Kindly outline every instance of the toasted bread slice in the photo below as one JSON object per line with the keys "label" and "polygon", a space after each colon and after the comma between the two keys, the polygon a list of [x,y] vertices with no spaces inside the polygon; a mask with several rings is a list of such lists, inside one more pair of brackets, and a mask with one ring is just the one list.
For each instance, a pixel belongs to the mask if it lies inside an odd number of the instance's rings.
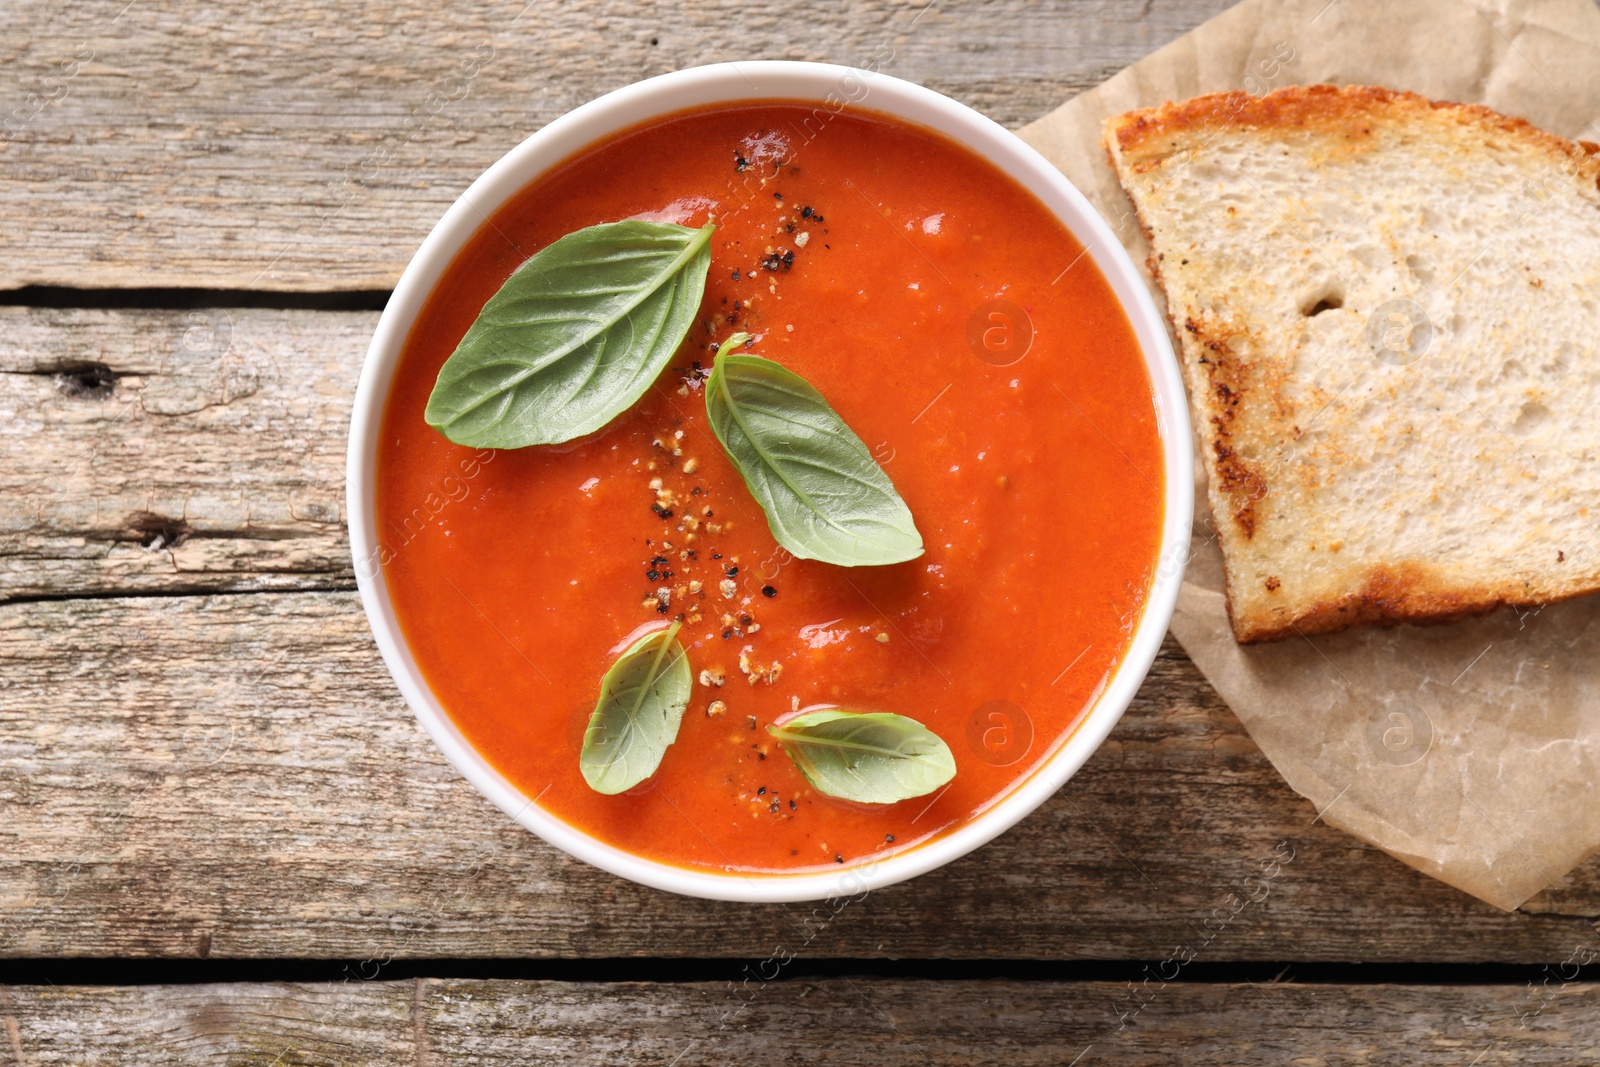
{"label": "toasted bread slice", "polygon": [[1338,630],[1355,624],[1448,621],[1507,605],[1532,606],[1600,590],[1600,161],[1595,144],[1569,142],[1482,107],[1448,104],[1374,87],[1291,87],[1262,96],[1215,94],[1110,119],[1106,147],[1151,245],[1150,267],[1165,292],[1200,433],[1212,514],[1225,561],[1229,614],[1240,643]]}

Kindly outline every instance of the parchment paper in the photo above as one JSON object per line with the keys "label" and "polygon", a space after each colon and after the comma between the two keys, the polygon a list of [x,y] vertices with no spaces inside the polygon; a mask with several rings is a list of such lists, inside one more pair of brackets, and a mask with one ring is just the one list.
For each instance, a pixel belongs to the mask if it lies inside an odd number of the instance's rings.
{"label": "parchment paper", "polygon": [[[1600,596],[1445,626],[1366,630],[1246,648],[1234,643],[1224,608],[1221,554],[1213,542],[1201,484],[1191,558],[1171,630],[1288,783],[1313,803],[1325,821],[1373,844],[1412,866],[1504,909],[1514,909],[1600,848]],[[1111,114],[1224,89],[1260,94],[1289,84],[1360,83],[1414,91],[1432,98],[1484,104],[1564,136],[1600,141],[1600,8],[1586,0],[1248,0],[1019,131],[1097,204],[1142,267],[1148,250],[1101,146],[1101,121]]]}

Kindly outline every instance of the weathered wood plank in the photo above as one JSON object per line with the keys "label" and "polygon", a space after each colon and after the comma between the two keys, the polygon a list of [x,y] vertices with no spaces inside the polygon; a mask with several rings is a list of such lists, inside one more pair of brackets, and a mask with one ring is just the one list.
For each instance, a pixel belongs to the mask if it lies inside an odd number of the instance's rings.
{"label": "weathered wood plank", "polygon": [[353,581],[343,513],[343,465],[351,397],[377,314],[218,308],[201,311],[50,310],[0,307],[0,599],[87,594],[348,587]]}
{"label": "weathered wood plank", "polygon": [[1075,0],[1040,6],[1021,0],[981,5],[932,5],[906,0],[749,5],[723,0],[641,6],[620,0],[574,5],[542,0],[497,4],[377,3],[335,8],[300,0],[233,8],[146,0],[137,4],[10,5],[0,55],[0,264],[0,285],[185,286],[311,290],[388,288],[442,211],[488,164],[551,119],[604,92],[667,70],[731,59],[782,58],[865,64],[931,85],[1013,126],[1024,124],[1228,6],[1233,0]]}
{"label": "weathered wood plank", "polygon": [[898,1065],[1226,1064],[1235,1065],[1352,1063],[1491,1067],[1587,1062],[1600,1053],[1600,987],[1589,984],[1382,987],[1283,983],[1171,984],[1137,988],[1111,983],[835,979],[780,980],[764,983],[573,983],[496,980],[113,987],[0,987],[0,1046],[31,1067],[121,1061],[133,1046],[150,1067],[223,1062],[248,1067],[295,1064],[383,1065],[618,1064],[700,1065],[769,1062],[779,1046],[786,1063],[893,1066]]}
{"label": "weathered wood plank", "polygon": [[324,984],[248,983],[221,985],[98,987],[27,986],[0,988],[0,1062],[18,1067],[131,1063],[154,1065],[217,1064],[258,1067],[302,1065],[417,1064],[418,1032],[413,1020],[413,983]]}
{"label": "weathered wood plank", "polygon": [[752,907],[687,900],[633,886],[568,859],[513,825],[446,766],[397,696],[376,655],[353,593],[297,593],[30,602],[0,606],[0,954],[13,956],[446,957],[499,956],[765,956],[778,948],[805,957],[1016,957],[1161,960],[1186,949],[1199,959],[1561,961],[1600,938],[1585,916],[1600,913],[1600,865],[1589,863],[1523,913],[1504,915],[1328,828],[1285,786],[1175,645],[1168,646],[1126,720],[1066,790],[1000,840],[946,869],[845,905]]}
{"label": "weathered wood plank", "polygon": [[798,1064],[922,1065],[1211,1064],[1568,1064],[1600,1051],[1600,989],[1591,986],[1559,988],[1547,1002],[1533,999],[1524,987],[1384,987],[1242,984],[1141,986],[1108,983],[928,982],[838,979],[746,986],[606,986],[594,991],[543,983],[426,983],[428,1047],[485,1067],[526,1062],[526,1049],[553,1062],[640,1062],[716,1064],[765,1062],[781,1046],[785,1061]]}

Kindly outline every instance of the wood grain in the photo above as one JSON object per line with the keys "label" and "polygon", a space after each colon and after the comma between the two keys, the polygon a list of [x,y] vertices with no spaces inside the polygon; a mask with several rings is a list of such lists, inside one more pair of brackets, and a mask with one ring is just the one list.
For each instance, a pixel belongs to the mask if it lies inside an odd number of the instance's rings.
{"label": "wood grain", "polygon": [[365,958],[615,956],[764,957],[778,948],[805,957],[1164,959],[1187,948],[1197,960],[1562,960],[1588,945],[1600,956],[1600,935],[1584,916],[1600,913],[1598,866],[1589,863],[1524,913],[1502,914],[1330,829],[1285,786],[1175,645],[1167,645],[1142,693],[1106,744],[1057,797],[994,843],[942,870],[845,905],[746,906],[689,900],[637,887],[570,859],[513,825],[446,764],[399,699],[375,652],[355,594],[332,592],[41,601],[0,606],[0,921],[0,954],[18,957],[155,956]]}
{"label": "wood grain", "polygon": [[235,1067],[272,1067],[426,1063],[416,1058],[419,1032],[413,1024],[412,983],[293,984],[245,983],[220,985],[114,987],[0,987],[0,1063],[22,1067],[136,1062],[150,1066],[226,1063]]}
{"label": "wood grain", "polygon": [[1343,1064],[1495,1067],[1586,1062],[1600,1054],[1600,989],[1591,984],[1384,987],[1262,983],[1142,984],[838,979],[737,983],[575,983],[499,980],[109,987],[13,987],[0,989],[0,1047],[29,1067],[122,1061],[133,1046],[150,1067],[225,1062],[242,1067],[301,1064],[356,1065],[645,1064],[697,1065],[771,1062],[777,1047],[788,1064],[901,1065],[1229,1064]]}
{"label": "wood grain", "polygon": [[0,601],[21,597],[349,587],[353,577],[343,515],[343,466],[351,396],[378,314],[214,308],[197,311],[50,310],[0,307]]}
{"label": "wood grain", "polygon": [[427,231],[459,193],[494,160],[556,116],[613,88],[672,69],[733,59],[804,59],[866,65],[937,88],[1013,127],[1031,120],[1230,5],[1232,0],[1073,0],[1043,7],[1021,0],[970,6],[879,0],[749,5],[729,0],[638,5],[622,0],[582,3],[437,4],[418,1],[329,6],[310,0],[281,0],[239,7],[142,0],[135,4],[16,5],[0,43],[0,118],[11,123],[0,131],[0,288],[37,284],[100,287],[155,286],[308,290],[389,289]]}

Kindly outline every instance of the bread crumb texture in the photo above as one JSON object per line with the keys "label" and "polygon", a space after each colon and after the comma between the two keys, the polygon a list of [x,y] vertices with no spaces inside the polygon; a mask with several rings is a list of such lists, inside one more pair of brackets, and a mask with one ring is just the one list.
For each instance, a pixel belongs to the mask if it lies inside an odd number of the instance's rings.
{"label": "bread crumb texture", "polygon": [[1369,87],[1290,87],[1264,95],[1216,94],[1114,117],[1106,123],[1105,144],[1151,246],[1149,267],[1165,294],[1200,434],[1209,500],[1226,567],[1228,607],[1236,638],[1243,643],[1333,631],[1359,624],[1448,621],[1511,605],[1540,605],[1600,588],[1600,147],[1570,142],[1488,109]]}

